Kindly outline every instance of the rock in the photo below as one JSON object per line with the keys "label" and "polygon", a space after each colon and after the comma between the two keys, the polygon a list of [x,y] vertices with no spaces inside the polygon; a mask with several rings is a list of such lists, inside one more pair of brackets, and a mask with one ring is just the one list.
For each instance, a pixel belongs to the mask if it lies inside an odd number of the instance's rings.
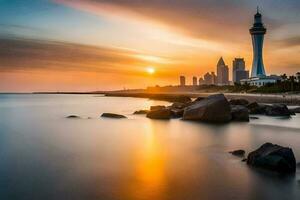
{"label": "rock", "polygon": [[238,150],[230,151],[229,153],[233,154],[231,155],[240,156],[244,156],[245,154],[245,150],[240,149]]}
{"label": "rock", "polygon": [[185,103],[176,102],[174,103],[170,106],[170,108],[181,109],[182,109],[188,106],[188,105],[189,104]]}
{"label": "rock", "polygon": [[237,121],[249,121],[249,113],[248,109],[244,106],[240,105],[231,105],[231,110],[232,120]]}
{"label": "rock", "polygon": [[249,104],[248,100],[244,99],[232,99],[228,102],[232,105],[241,105],[245,106]]}
{"label": "rock", "polygon": [[118,118],[116,119],[124,118],[128,118],[126,116],[118,114],[110,113],[104,113],[100,116],[102,117],[111,118]]}
{"label": "rock", "polygon": [[148,112],[146,116],[147,117],[151,119],[170,119],[172,116],[171,110],[169,109],[164,108],[166,109],[153,110]]}
{"label": "rock", "polygon": [[271,116],[290,116],[290,112],[285,104],[274,104],[270,106],[268,105],[266,108],[266,115]]}
{"label": "rock", "polygon": [[240,161],[245,162],[247,161],[247,158],[245,158]]}
{"label": "rock", "polygon": [[205,97],[198,97],[193,101],[195,102],[200,101],[205,99]]}
{"label": "rock", "polygon": [[70,115],[65,118],[74,119],[79,119],[80,117],[76,115]]}
{"label": "rock", "polygon": [[250,115],[249,119],[255,119],[253,120],[258,119],[259,119],[259,117],[251,116]]}
{"label": "rock", "polygon": [[217,95],[212,95],[203,100],[197,102],[192,105],[185,108],[184,110],[183,119],[186,120],[196,120],[209,122],[220,123],[229,122],[231,119],[231,109],[229,104],[227,100],[223,94],[215,94]]}
{"label": "rock", "polygon": [[146,110],[139,110],[137,111],[136,111],[132,114],[146,114],[150,111]]}
{"label": "rock", "polygon": [[291,111],[289,112],[296,113],[300,113],[300,107],[296,107],[297,108],[288,109]]}
{"label": "rock", "polygon": [[258,167],[270,170],[279,172],[280,173],[295,173],[296,169],[296,161],[292,149],[287,147],[283,147],[275,144],[275,145],[271,143],[266,143],[261,146],[261,147],[254,151],[250,153],[249,154],[247,160],[247,164],[256,167]]}
{"label": "rock", "polygon": [[296,165],[297,168],[300,168],[300,163],[299,161]]}
{"label": "rock", "polygon": [[266,106],[267,105],[261,104],[256,103],[258,102],[253,102],[249,104],[246,106],[249,110],[249,113],[252,114],[265,114]]}
{"label": "rock", "polygon": [[159,105],[157,106],[152,106],[150,107],[150,111],[159,110],[167,108],[164,106]]}
{"label": "rock", "polygon": [[172,117],[173,118],[181,118],[183,116],[184,110],[185,109],[181,109],[173,108],[171,109],[170,109]]}

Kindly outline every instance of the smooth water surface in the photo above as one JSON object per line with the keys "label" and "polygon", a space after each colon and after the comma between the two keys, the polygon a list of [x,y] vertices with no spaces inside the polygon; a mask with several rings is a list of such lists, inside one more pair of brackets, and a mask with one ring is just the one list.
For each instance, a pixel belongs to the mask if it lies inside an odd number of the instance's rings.
{"label": "smooth water surface", "polygon": [[[216,125],[183,121],[179,119],[173,119],[169,121],[148,119],[143,115],[131,115],[135,110],[146,109],[151,105],[166,104],[170,103],[136,98],[104,97],[92,95],[0,95],[0,199],[51,200],[161,200],[232,199],[246,200],[251,199],[300,199],[299,168],[295,176],[281,176],[261,170],[250,168],[239,158],[231,155],[228,151],[242,148],[248,152],[257,148],[265,142],[270,142],[292,147],[297,160],[300,161],[300,114],[287,119],[260,116],[259,120],[253,120],[249,123],[232,123],[225,125]],[[113,112],[126,115],[129,119],[104,119],[99,116],[104,112]],[[72,114],[81,115],[82,119],[68,119],[64,117]]]}

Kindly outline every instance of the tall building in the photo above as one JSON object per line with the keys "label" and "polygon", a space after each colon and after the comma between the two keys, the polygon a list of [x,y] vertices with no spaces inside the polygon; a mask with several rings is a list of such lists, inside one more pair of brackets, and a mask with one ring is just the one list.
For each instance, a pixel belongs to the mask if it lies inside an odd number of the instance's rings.
{"label": "tall building", "polygon": [[244,79],[248,79],[249,77],[249,71],[246,71],[245,68],[245,63],[244,58],[235,58],[233,61],[232,73],[233,83],[240,83],[240,80]]}
{"label": "tall building", "polygon": [[216,77],[215,72],[211,72],[212,80],[212,84],[217,84],[217,75]]}
{"label": "tall building", "polygon": [[253,86],[261,87],[269,83],[276,83],[278,79],[278,77],[272,76],[266,76],[266,73],[264,68],[263,59],[263,46],[264,36],[266,33],[266,29],[263,24],[262,21],[262,16],[259,12],[258,8],[257,7],[257,12],[254,16],[254,23],[252,27],[251,27],[249,31],[251,35],[252,39],[253,51],[253,60],[251,73],[251,77],[247,79],[243,79],[239,81],[243,84],[247,83]]}
{"label": "tall building", "polygon": [[264,26],[262,22],[262,16],[259,12],[258,8],[257,7],[257,12],[254,17],[254,23],[251,29],[249,30],[252,37],[253,53],[253,61],[252,66],[251,77],[265,77],[266,75],[263,62],[263,46],[264,36],[266,32],[266,28]]}
{"label": "tall building", "polygon": [[204,75],[204,82],[206,85],[210,85],[214,84],[213,80],[213,76],[208,72]]}
{"label": "tall building", "polygon": [[203,78],[201,76],[199,79],[199,85],[201,85],[205,84],[205,82]]}
{"label": "tall building", "polygon": [[228,85],[229,83],[229,69],[228,67],[225,63],[222,57],[221,57],[218,62],[217,65],[217,85]]}
{"label": "tall building", "polygon": [[180,86],[185,86],[186,85],[185,76],[180,76]]}
{"label": "tall building", "polygon": [[193,80],[193,86],[197,86],[197,81],[198,83],[197,78],[197,77],[194,76],[192,80]]}

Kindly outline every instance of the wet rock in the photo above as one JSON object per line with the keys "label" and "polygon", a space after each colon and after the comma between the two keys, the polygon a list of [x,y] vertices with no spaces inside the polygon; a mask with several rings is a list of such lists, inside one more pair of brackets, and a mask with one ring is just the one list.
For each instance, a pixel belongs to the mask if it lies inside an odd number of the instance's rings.
{"label": "wet rock", "polygon": [[296,107],[297,108],[288,109],[293,113],[300,113],[300,107]]}
{"label": "wet rock", "polygon": [[248,100],[244,99],[232,99],[228,102],[232,105],[241,105],[245,106],[249,104]]}
{"label": "wet rock", "polygon": [[195,102],[200,101],[205,99],[205,97],[198,97],[193,101]]}
{"label": "wet rock", "polygon": [[150,111],[159,110],[167,108],[165,107],[167,106],[158,105],[156,106],[152,106],[150,107]]}
{"label": "wet rock", "polygon": [[169,107],[171,108],[178,109],[182,109],[188,106],[188,105],[189,104],[185,103],[176,102],[174,103]]}
{"label": "wet rock", "polygon": [[194,120],[210,122],[215,123],[220,123],[229,122],[231,119],[231,109],[229,104],[227,100],[223,94],[215,94],[217,95],[212,95],[203,100],[197,102],[192,105],[185,108],[184,110],[183,119],[186,120]]}
{"label": "wet rock", "polygon": [[267,106],[263,104],[258,104],[257,102],[253,102],[251,103],[246,106],[249,110],[249,113],[252,114],[265,114],[266,110],[266,108]]}
{"label": "wet rock", "polygon": [[72,119],[79,119],[80,117],[81,116],[74,115],[70,115],[65,118]]}
{"label": "wet rock", "polygon": [[247,158],[245,158],[240,161],[245,162],[247,161]]}
{"label": "wet rock", "polygon": [[139,110],[137,111],[136,111],[132,114],[146,114],[150,111],[146,110]]}
{"label": "wet rock", "polygon": [[172,117],[173,118],[181,118],[183,116],[184,110],[185,109],[181,109],[173,108],[171,109],[170,109]]}
{"label": "wet rock", "polygon": [[231,155],[240,156],[244,156],[245,154],[245,150],[240,149],[238,150],[230,151],[229,153],[233,154]]}
{"label": "wet rock", "polygon": [[256,167],[258,167],[270,170],[279,172],[280,173],[295,173],[296,169],[296,161],[292,149],[287,147],[283,147],[275,144],[270,143],[266,143],[261,146],[261,147],[254,151],[250,153],[249,154],[247,158],[247,164]]}
{"label": "wet rock", "polygon": [[248,122],[249,120],[249,113],[248,109],[244,106],[240,105],[231,105],[231,110],[232,120],[237,121],[244,121]]}
{"label": "wet rock", "polygon": [[117,118],[115,119],[128,118],[126,116],[118,114],[110,113],[104,113],[100,116],[102,117],[109,118]]}
{"label": "wet rock", "polygon": [[269,105],[267,106],[265,111],[266,113],[266,115],[271,116],[290,116],[290,112],[285,104],[274,104],[270,106]]}
{"label": "wet rock", "polygon": [[172,117],[172,113],[170,109],[168,109],[164,108],[166,109],[153,110],[149,111],[146,116],[147,118],[154,119],[170,119]]}
{"label": "wet rock", "polygon": [[253,119],[254,120],[259,119],[259,117],[251,116],[250,115],[249,119]]}

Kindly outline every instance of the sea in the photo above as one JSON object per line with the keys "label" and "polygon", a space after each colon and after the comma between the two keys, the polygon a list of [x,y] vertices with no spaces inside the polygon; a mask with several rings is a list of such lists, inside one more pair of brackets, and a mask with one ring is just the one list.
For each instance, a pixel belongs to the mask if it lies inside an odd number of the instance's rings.
{"label": "sea", "polygon": [[[252,119],[248,122],[235,122],[217,125],[198,122],[184,121],[180,119],[162,120],[151,120],[142,115],[133,115],[134,110],[147,109],[153,105],[169,105],[169,102],[151,100],[142,98],[108,97],[97,95],[29,94],[0,94],[0,199],[7,200],[217,200],[222,199],[245,200],[300,200],[300,169],[298,168],[295,175],[281,175],[261,169],[250,167],[239,157],[231,155],[229,151],[243,148],[248,153],[256,149],[267,141],[292,148],[297,161],[300,162],[300,114],[288,118],[259,116],[259,119]],[[126,115],[127,119],[109,119],[100,117],[103,112],[110,112]],[[68,115],[79,115],[80,119],[68,119]]]}

